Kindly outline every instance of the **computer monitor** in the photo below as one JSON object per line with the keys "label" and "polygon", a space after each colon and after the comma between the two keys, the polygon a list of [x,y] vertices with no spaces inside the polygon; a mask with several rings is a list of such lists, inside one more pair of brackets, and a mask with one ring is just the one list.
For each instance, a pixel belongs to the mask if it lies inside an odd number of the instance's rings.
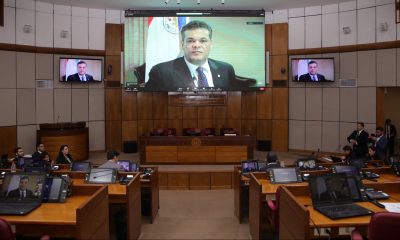
{"label": "computer monitor", "polygon": [[71,171],[90,172],[89,171],[91,168],[91,163],[89,162],[73,162],[71,166]]}
{"label": "computer monitor", "polygon": [[255,172],[258,171],[259,167],[258,169],[258,161],[256,160],[245,160],[247,161],[242,161],[242,174],[246,174],[251,172]]}
{"label": "computer monitor", "polygon": [[47,178],[46,178],[44,191],[43,202],[59,202],[61,203],[66,201],[66,197],[68,192],[68,184],[66,180],[62,179],[62,177],[49,177]]}

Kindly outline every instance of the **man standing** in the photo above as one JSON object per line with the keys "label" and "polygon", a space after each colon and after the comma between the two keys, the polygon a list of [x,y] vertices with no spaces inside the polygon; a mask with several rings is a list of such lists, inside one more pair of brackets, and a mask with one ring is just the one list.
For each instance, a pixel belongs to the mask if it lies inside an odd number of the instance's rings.
{"label": "man standing", "polygon": [[192,21],[181,28],[181,47],[185,56],[170,61],[157,64],[149,71],[149,79],[145,86],[147,90],[154,91],[175,91],[178,89],[209,88],[209,87],[231,89],[239,89],[247,86],[248,83],[236,79],[234,68],[230,64],[208,58],[212,44],[212,29],[207,23],[200,21]]}
{"label": "man standing", "polygon": [[325,76],[317,73],[318,69],[318,65],[316,61],[311,60],[311,61],[308,62],[308,73],[304,74],[299,77],[299,82],[318,82],[325,81]]}
{"label": "man standing", "polygon": [[385,133],[386,137],[388,140],[388,152],[389,156],[392,156],[394,153],[394,149],[395,141],[397,133],[396,127],[392,124],[390,119],[386,119],[385,124]]}
{"label": "man standing", "polygon": [[86,69],[87,65],[85,61],[79,61],[77,64],[77,73],[68,76],[67,81],[68,82],[82,82],[93,81],[93,76],[89,74],[86,73]]}
{"label": "man standing", "polygon": [[362,122],[358,122],[357,125],[357,130],[353,131],[347,139],[349,143],[353,144],[353,150],[357,158],[365,158],[368,152],[368,139],[369,135],[364,129],[364,123]]}
{"label": "man standing", "polygon": [[26,176],[22,176],[19,181],[19,187],[16,189],[12,190],[8,193],[7,197],[12,198],[17,198],[21,199],[26,198],[33,198],[33,193],[31,190],[27,189],[29,181],[29,178]]}
{"label": "man standing", "polygon": [[379,160],[383,160],[386,158],[386,154],[387,146],[388,141],[386,137],[383,133],[383,128],[381,127],[377,127],[376,130],[376,136],[370,138],[374,141],[374,145],[376,149],[376,153],[378,157]]}

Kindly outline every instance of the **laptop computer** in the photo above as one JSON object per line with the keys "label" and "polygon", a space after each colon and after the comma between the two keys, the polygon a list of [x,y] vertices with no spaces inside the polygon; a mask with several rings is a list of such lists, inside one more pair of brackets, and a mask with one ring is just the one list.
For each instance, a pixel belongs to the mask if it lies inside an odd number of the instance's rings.
{"label": "laptop computer", "polygon": [[258,160],[244,160],[246,161],[242,161],[242,174],[249,174],[249,173],[258,171],[259,167],[258,166]]}
{"label": "laptop computer", "polygon": [[92,168],[87,176],[85,180],[86,180],[87,183],[115,183],[116,181],[117,170],[116,169],[102,168]]}
{"label": "laptop computer", "polygon": [[34,162],[34,159],[33,158],[25,157],[21,157],[23,158],[18,158],[16,166],[17,166],[17,168],[21,169],[25,167],[31,166]]}
{"label": "laptop computer", "polygon": [[271,183],[279,184],[284,183],[293,183],[302,182],[302,178],[298,168],[272,168],[269,172]]}
{"label": "laptop computer", "polygon": [[350,188],[347,179],[346,173],[340,173],[336,174],[333,174],[310,176],[309,181],[309,187],[311,194],[312,201],[314,209],[315,209],[324,215],[332,219],[336,219],[368,215],[372,214],[373,212],[354,203],[350,192]]}
{"label": "laptop computer", "polygon": [[121,165],[124,168],[125,172],[135,172],[139,171],[139,163],[135,162],[130,162],[130,160],[118,160],[117,164]]}
{"label": "laptop computer", "polygon": [[2,186],[0,194],[0,215],[24,215],[32,211],[36,208],[40,206],[42,201],[45,178],[45,174],[35,173],[6,173]]}
{"label": "laptop computer", "polygon": [[341,158],[340,157],[331,155],[330,158],[333,162],[338,163],[339,163],[343,162]]}
{"label": "laptop computer", "polygon": [[88,172],[90,171],[91,167],[91,163],[89,162],[73,162],[71,166],[71,171]]}

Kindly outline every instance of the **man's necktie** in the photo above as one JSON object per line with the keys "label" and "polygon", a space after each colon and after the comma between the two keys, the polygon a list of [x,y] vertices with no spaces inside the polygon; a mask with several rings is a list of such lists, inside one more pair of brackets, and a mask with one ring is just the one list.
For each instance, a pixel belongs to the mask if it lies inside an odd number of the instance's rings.
{"label": "man's necktie", "polygon": [[313,77],[313,81],[317,81],[317,79],[316,75],[312,75]]}
{"label": "man's necktie", "polygon": [[204,87],[208,87],[208,83],[207,78],[203,71],[205,69],[201,67],[198,67],[196,70],[198,74],[198,87],[200,88]]}

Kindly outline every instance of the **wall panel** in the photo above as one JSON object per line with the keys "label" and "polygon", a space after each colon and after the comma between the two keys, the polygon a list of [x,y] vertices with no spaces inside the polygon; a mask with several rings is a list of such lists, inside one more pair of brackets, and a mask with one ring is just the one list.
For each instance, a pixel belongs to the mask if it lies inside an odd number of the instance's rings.
{"label": "wall panel", "polygon": [[257,113],[257,97],[256,92],[252,91],[250,92],[243,92],[242,95],[242,119],[256,119]]}
{"label": "wall panel", "polygon": [[[121,105],[122,98],[122,94],[120,89],[116,88],[117,89],[106,89],[105,92],[106,97],[105,104],[105,119],[108,120],[121,120],[122,108],[122,103]],[[106,125],[108,126],[108,122]]]}
{"label": "wall panel", "polygon": [[272,150],[275,151],[287,151],[288,149],[288,120],[272,120],[272,134],[273,138],[272,143]]}
{"label": "wall panel", "polygon": [[273,105],[273,109],[272,113],[273,119],[288,119],[288,88],[273,88],[273,99],[272,103]]}
{"label": "wall panel", "polygon": [[282,55],[287,54],[288,44],[288,24],[286,23],[281,23],[277,24],[273,24],[271,28],[271,33],[272,37],[271,42],[271,50],[270,54],[273,55]]}
{"label": "wall panel", "polygon": [[8,127],[0,127],[0,154],[8,154],[8,157],[10,158],[15,155],[14,154],[14,150],[17,145],[17,127],[15,126],[10,126]]}
{"label": "wall panel", "polygon": [[105,141],[106,143],[106,150],[112,150],[121,151],[122,149],[122,130],[121,132],[122,126],[122,122],[120,121],[106,121]]}
{"label": "wall panel", "polygon": [[271,119],[272,117],[272,92],[270,88],[268,88],[264,91],[261,91],[257,92],[257,119]]}
{"label": "wall panel", "polygon": [[137,118],[137,93],[129,92],[128,92],[123,89],[122,90],[122,120],[136,120]]}

